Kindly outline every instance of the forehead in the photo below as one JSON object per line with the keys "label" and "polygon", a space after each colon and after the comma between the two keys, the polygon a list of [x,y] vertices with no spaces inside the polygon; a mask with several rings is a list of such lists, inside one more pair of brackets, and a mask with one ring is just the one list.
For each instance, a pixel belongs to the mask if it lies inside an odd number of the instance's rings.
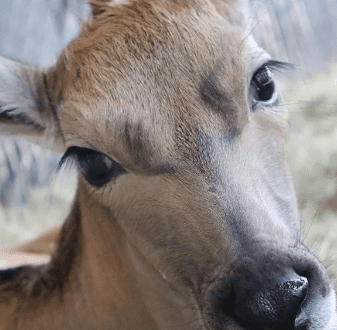
{"label": "forehead", "polygon": [[[132,1],[107,9],[84,27],[80,36],[67,48],[62,57],[66,68],[66,87],[64,93],[65,104],[61,116],[61,125],[64,129],[66,141],[70,140],[72,144],[82,145],[96,148],[127,162],[138,152],[137,157],[151,159],[151,155],[158,160],[158,152],[163,159],[172,156],[177,159],[176,150],[184,146],[191,151],[198,138],[198,131],[209,132],[231,128],[240,129],[246,120],[246,103],[247,73],[252,51],[247,43],[242,29],[231,24],[225,17],[221,17],[213,5],[207,2],[187,1]],[[261,57],[257,52],[255,47],[253,58]]]}

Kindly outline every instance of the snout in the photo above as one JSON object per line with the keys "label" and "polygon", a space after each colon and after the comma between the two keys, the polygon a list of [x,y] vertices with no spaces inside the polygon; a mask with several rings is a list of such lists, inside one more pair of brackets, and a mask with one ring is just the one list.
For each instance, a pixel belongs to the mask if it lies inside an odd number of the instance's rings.
{"label": "snout", "polygon": [[208,321],[212,329],[241,329],[274,330],[315,330],[322,329],[331,330],[336,329],[335,295],[329,278],[324,268],[314,256],[308,251],[298,250],[291,253],[274,251],[263,254],[249,254],[236,259],[208,288],[205,293],[205,309]]}
{"label": "snout", "polygon": [[[296,317],[300,314],[300,309],[304,300],[307,296],[308,284],[308,279],[290,271],[288,275],[275,276],[274,283],[270,283],[266,285],[267,280],[263,283],[256,283],[256,287],[249,288],[244,292],[235,288],[234,295],[234,307],[233,311],[235,316],[241,320],[253,324],[267,326],[287,325],[287,329],[290,329],[294,326]],[[224,312],[227,310],[224,307]]]}

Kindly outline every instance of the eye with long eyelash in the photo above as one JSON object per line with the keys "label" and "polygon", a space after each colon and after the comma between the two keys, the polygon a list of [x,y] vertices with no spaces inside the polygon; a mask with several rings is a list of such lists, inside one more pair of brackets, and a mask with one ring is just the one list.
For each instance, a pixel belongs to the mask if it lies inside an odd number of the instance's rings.
{"label": "eye with long eyelash", "polygon": [[252,94],[254,100],[253,109],[255,105],[260,103],[268,106],[272,106],[277,104],[278,99],[278,95],[275,82],[274,83],[272,72],[284,70],[285,69],[294,68],[294,65],[287,63],[273,60],[269,60],[264,64],[255,72],[251,82]]}
{"label": "eye with long eyelash", "polygon": [[269,68],[272,72],[281,71],[289,69],[295,69],[296,65],[290,63],[278,61],[276,60],[269,60],[261,67],[265,66]]}
{"label": "eye with long eyelash", "polygon": [[86,179],[91,185],[98,187],[102,186],[107,183],[117,174],[126,172],[124,168],[118,163],[109,157],[102,153],[91,149],[78,147],[72,146],[74,147],[69,147],[61,159],[59,164],[59,168],[68,160],[75,160],[79,168]]}

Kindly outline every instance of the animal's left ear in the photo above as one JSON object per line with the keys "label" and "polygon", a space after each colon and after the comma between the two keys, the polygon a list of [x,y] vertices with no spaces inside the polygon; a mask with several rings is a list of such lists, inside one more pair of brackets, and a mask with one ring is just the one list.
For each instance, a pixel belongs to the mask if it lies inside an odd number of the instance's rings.
{"label": "animal's left ear", "polygon": [[17,61],[5,58],[0,56],[0,134],[23,136],[30,139],[45,147],[58,151],[63,152],[63,140],[59,129],[57,113],[57,102],[55,99],[55,92],[51,92],[55,86],[55,75],[53,67],[47,71],[27,66]]}

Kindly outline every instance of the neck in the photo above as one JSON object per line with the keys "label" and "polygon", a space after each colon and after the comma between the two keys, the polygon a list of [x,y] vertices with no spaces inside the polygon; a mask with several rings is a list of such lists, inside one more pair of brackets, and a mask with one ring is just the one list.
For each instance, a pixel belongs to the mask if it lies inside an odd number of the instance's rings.
{"label": "neck", "polygon": [[0,286],[1,309],[5,311],[0,318],[0,325],[3,324],[5,329],[37,329],[41,328],[56,329],[156,329],[190,323],[195,317],[193,310],[184,308],[188,304],[151,265],[143,254],[131,242],[107,209],[98,205],[89,205],[80,201],[89,201],[85,192],[78,194],[72,210],[62,229],[57,250],[49,264],[36,267],[26,266]]}

